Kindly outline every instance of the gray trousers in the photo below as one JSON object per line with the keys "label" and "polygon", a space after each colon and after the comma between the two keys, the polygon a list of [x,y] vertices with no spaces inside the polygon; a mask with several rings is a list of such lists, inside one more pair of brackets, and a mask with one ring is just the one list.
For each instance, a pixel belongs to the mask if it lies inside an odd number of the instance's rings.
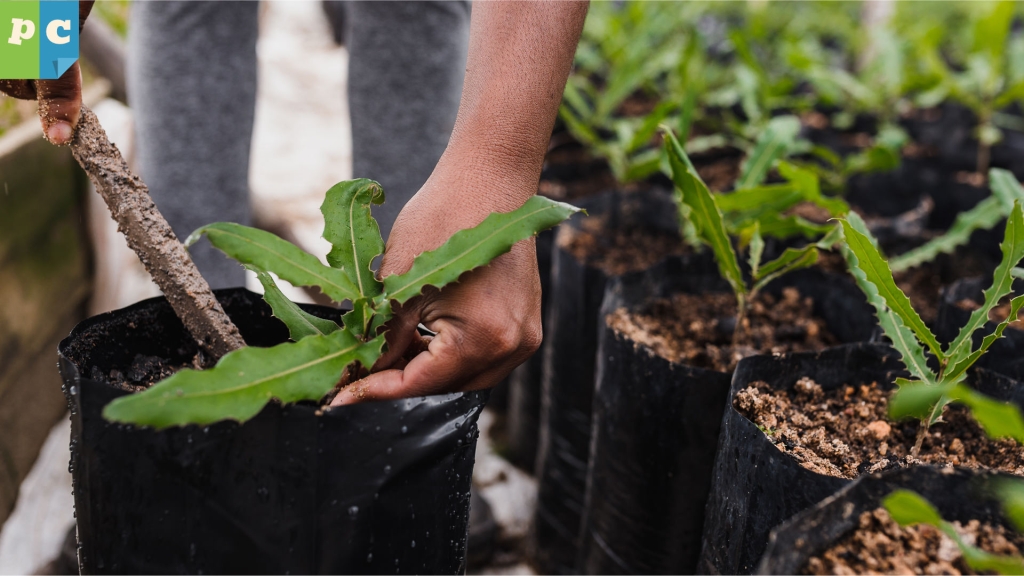
{"label": "gray trousers", "polygon": [[[135,113],[138,168],[154,199],[180,239],[206,223],[224,221],[251,224],[248,177],[257,80],[256,52],[258,1],[162,1],[139,0],[133,3],[129,33],[127,77],[129,101]],[[354,176],[375,179],[382,184],[388,201],[373,211],[386,238],[399,211],[429,176],[448,143],[459,104],[467,52],[470,9],[468,2],[390,2],[354,1],[346,4],[346,40],[349,53],[348,95],[352,122]],[[244,285],[244,270],[203,241],[190,249],[197,266],[214,288]]]}

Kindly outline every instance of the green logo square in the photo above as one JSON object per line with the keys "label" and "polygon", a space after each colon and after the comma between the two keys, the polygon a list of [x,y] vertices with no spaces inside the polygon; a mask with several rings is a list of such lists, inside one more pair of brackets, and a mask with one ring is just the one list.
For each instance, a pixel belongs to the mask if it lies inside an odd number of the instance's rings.
{"label": "green logo square", "polygon": [[0,0],[0,78],[13,79],[30,79],[39,77],[40,35],[37,29],[39,18],[39,1]]}

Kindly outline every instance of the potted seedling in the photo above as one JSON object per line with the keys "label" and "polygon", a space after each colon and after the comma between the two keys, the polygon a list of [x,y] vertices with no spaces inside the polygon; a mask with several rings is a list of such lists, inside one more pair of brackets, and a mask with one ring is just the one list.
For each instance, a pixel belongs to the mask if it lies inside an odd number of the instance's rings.
{"label": "potted seedling", "polygon": [[802,573],[807,574],[862,573],[978,573],[1019,574],[1024,570],[1022,555],[1021,480],[1010,475],[983,471],[939,469],[928,465],[862,477],[816,506],[792,518],[773,531],[767,550],[758,567],[756,574]]}
{"label": "potted seedling", "polygon": [[[666,131],[666,152],[672,164],[677,201],[688,208],[687,215],[710,256],[672,258],[646,271],[616,278],[607,287],[602,310],[587,494],[578,569],[586,573],[603,573],[616,570],[644,573],[694,572],[697,566],[705,504],[710,485],[720,423],[733,365],[738,358],[750,353],[824,348],[837,340],[821,310],[841,310],[842,293],[856,300],[860,295],[847,279],[811,273],[800,279],[794,273],[815,264],[820,247],[829,248],[839,235],[833,224],[817,228],[820,241],[787,250],[773,260],[763,258],[765,246],[761,225],[782,237],[801,228],[782,213],[796,202],[810,201],[842,213],[846,204],[821,196],[814,176],[782,162],[778,166],[791,180],[785,184],[756,186],[725,194],[712,194],[690,163],[678,140]],[[729,230],[750,231],[745,242],[748,270],[743,270]],[[871,335],[871,322],[861,322],[859,335],[852,326],[843,336],[854,340]],[[760,164],[765,174],[774,159]],[[846,312],[857,308],[846,304]]]}
{"label": "potted seedling", "polygon": [[[1022,449],[1016,442],[1024,440],[1024,421],[1018,411],[1024,396],[1017,382],[980,369],[969,370],[1001,334],[1024,300],[1013,299],[1006,321],[975,345],[972,336],[986,325],[989,311],[1011,291],[1013,268],[1024,254],[1024,218],[1018,201],[1011,210],[1002,245],[1003,255],[983,304],[953,342],[943,348],[893,280],[892,274],[862,220],[851,212],[841,222],[844,238],[840,248],[856,281],[875,310],[880,326],[893,347],[862,345],[835,348],[814,356],[797,354],[786,357],[755,357],[740,363],[733,380],[731,406],[724,417],[720,452],[734,457],[717,459],[715,477],[725,483],[716,485],[709,502],[702,567],[726,570],[751,570],[762,553],[769,530],[784,519],[808,507],[860,475],[884,469],[928,463],[989,468],[1018,473],[1016,461]],[[780,488],[795,481],[803,488],[798,495]],[[899,388],[890,400],[888,391],[894,383]],[[960,403],[961,407],[943,410],[949,403]]]}
{"label": "potted seedling", "polygon": [[[425,286],[443,287],[577,210],[537,196],[513,212],[489,215],[478,227],[458,232],[440,248],[419,255],[407,273],[376,279],[370,264],[385,248],[370,207],[385,200],[379,184],[368,180],[344,181],[328,191],[322,210],[331,251],[326,264],[273,234],[231,223],[212,224],[195,232],[257,273],[265,289],[265,301],[241,288],[212,294],[148,199],[141,181],[132,177],[87,110],[72,147],[168,296],[84,321],[60,346],[60,365],[73,415],[72,462],[82,571],[90,572],[457,572],[464,569],[468,496],[476,434],[475,421],[487,394],[468,393],[330,408],[324,403],[340,385],[353,385],[381,356],[392,305],[414,299]],[[299,286],[315,286],[336,302],[351,301],[351,310],[296,305],[284,298],[271,274]],[[174,255],[175,262],[153,260],[145,227],[162,229],[160,250]],[[175,269],[188,269],[191,284],[180,285]],[[147,202],[127,223],[123,216]],[[177,310],[181,301],[191,302],[184,315]],[[193,336],[212,326],[212,337]],[[198,293],[209,308],[194,305]]]}

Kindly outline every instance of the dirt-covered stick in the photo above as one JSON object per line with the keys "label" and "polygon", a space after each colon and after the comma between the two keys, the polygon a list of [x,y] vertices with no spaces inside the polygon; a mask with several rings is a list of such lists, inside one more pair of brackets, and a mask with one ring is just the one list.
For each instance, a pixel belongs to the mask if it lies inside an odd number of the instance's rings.
{"label": "dirt-covered stick", "polygon": [[74,157],[83,168],[106,203],[130,247],[138,256],[189,332],[205,351],[215,359],[246,345],[237,328],[226,314],[205,280],[200,274],[189,255],[151,199],[148,189],[139,177],[132,173],[118,149],[108,138],[94,113],[83,105],[76,134],[71,144]]}

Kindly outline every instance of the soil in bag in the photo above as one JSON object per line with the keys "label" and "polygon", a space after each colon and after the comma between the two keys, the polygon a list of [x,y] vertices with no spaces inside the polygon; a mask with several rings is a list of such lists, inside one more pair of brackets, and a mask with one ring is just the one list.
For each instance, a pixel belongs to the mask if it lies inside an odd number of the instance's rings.
{"label": "soil in bag", "polygon": [[[956,170],[971,171],[976,170],[978,157],[977,118],[973,112],[959,104],[948,102],[933,108],[917,109],[902,122],[912,139],[921,146],[926,148],[939,160]],[[1002,140],[990,149],[990,165],[1011,170],[1019,179],[1024,177],[1024,133],[1004,127]],[[1015,104],[1002,112],[1019,118],[1021,111],[1019,105]]]}
{"label": "soil in bag", "polygon": [[684,248],[678,231],[677,210],[669,192],[658,190],[628,193],[613,191],[589,198],[579,204],[589,212],[589,216],[578,215],[558,229],[552,260],[551,285],[543,348],[541,428],[536,467],[538,482],[538,505],[528,543],[528,557],[540,573],[575,573],[579,523],[582,513],[590,438],[590,413],[592,404],[600,306],[608,278],[634,270],[642,270],[670,255],[682,252]]}
{"label": "soil in bag", "polygon": [[[724,416],[714,476],[715,480],[708,505],[700,569],[718,573],[748,573],[764,550],[769,531],[779,523],[823,499],[858,476],[891,468],[908,467],[925,463],[993,468],[1017,472],[1024,452],[1016,443],[988,440],[970,417],[955,405],[947,406],[942,422],[933,426],[925,437],[919,457],[909,456],[917,434],[917,421],[893,422],[887,418],[887,401],[896,377],[906,375],[894,350],[878,344],[844,345],[818,353],[751,357],[740,362],[732,380],[731,399]],[[991,397],[1024,406],[1024,388],[1016,381],[980,368],[969,372],[967,383]]]}
{"label": "soil in bag", "polygon": [[[161,430],[109,423],[101,417],[102,408],[111,400],[152,383],[179,368],[191,366],[198,350],[165,300],[160,297],[84,321],[60,344],[60,365],[72,413],[71,459],[82,573],[464,573],[470,486],[477,433],[476,422],[487,393],[454,394],[324,409],[315,402],[284,406],[273,402],[247,423],[224,421],[206,427],[188,426]],[[287,331],[257,294],[238,289],[217,291],[217,295],[250,346],[270,346],[287,340]],[[337,320],[340,310],[304,305],[312,314]]]}
{"label": "soil in bag", "polygon": [[593,434],[584,521],[581,530],[580,570],[584,573],[693,573],[697,567],[705,509],[730,374],[738,358],[752,354],[821,349],[842,339],[866,338],[873,330],[866,301],[849,279],[814,269],[789,275],[770,286],[753,302],[737,345],[733,346],[736,312],[735,300],[710,257],[671,258],[645,272],[626,275],[609,283],[602,313],[604,319],[593,413]]}
{"label": "soil in bag", "polygon": [[[961,328],[966,325],[971,315],[983,303],[983,289],[987,288],[991,281],[983,278],[968,278],[954,283],[943,291],[936,331],[936,335],[940,342],[947,343],[955,339]],[[1003,333],[1003,337],[995,341],[988,350],[978,361],[976,365],[1019,380],[1024,379],[1024,322],[1017,320],[1009,324]],[[973,335],[974,345],[978,346],[983,338],[995,331],[997,324],[1006,318],[1010,311],[1009,296],[989,313],[989,322],[984,329],[978,331]],[[1024,289],[1024,281],[1014,280],[1014,294],[1020,294]]]}
{"label": "soil in bag", "polygon": [[966,563],[960,550],[954,541],[933,526],[920,524],[901,528],[890,516],[882,504],[885,497],[899,489],[910,490],[922,496],[936,507],[943,519],[951,523],[964,540],[991,554],[1019,556],[1024,549],[1024,537],[1007,524],[999,502],[993,496],[995,484],[1013,477],[985,471],[919,466],[862,477],[826,500],[796,516],[773,530],[767,550],[758,567],[757,574],[977,574]]}

